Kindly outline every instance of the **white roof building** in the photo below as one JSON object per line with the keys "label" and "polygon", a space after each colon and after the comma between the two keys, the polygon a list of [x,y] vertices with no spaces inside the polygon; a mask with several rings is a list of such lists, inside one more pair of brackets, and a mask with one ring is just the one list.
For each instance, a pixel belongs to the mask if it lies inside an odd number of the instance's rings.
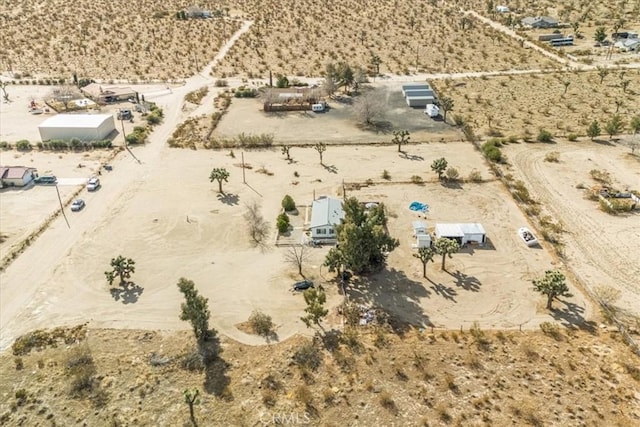
{"label": "white roof building", "polygon": [[46,141],[55,139],[68,140],[75,138],[87,141],[105,139],[109,134],[115,130],[115,124],[113,116],[109,114],[59,114],[45,120],[42,124],[38,125],[42,141]]}
{"label": "white roof building", "polygon": [[345,215],[342,205],[342,200],[328,197],[322,197],[313,201],[310,228],[312,234],[312,238],[330,238],[332,239],[336,237],[335,232],[335,226],[340,224]]}
{"label": "white roof building", "polygon": [[437,238],[447,238],[455,240],[462,245],[472,242],[476,242],[481,245],[486,242],[486,232],[483,226],[478,223],[458,223],[454,224],[435,224],[435,234]]}

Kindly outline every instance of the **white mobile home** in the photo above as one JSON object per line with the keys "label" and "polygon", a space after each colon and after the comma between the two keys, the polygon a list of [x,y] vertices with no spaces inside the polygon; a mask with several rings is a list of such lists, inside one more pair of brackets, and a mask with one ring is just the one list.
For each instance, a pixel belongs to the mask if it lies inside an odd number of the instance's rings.
{"label": "white mobile home", "polygon": [[342,206],[342,200],[328,197],[322,197],[313,201],[312,208],[311,223],[309,228],[311,232],[312,239],[328,239],[333,240],[337,238],[335,228],[336,225],[340,224],[345,215]]}
{"label": "white mobile home", "polygon": [[39,125],[39,130],[42,141],[55,140],[53,139],[68,140],[75,138],[85,141],[106,139],[109,134],[115,130],[115,124],[113,116],[109,114],[59,114],[49,118]]}
{"label": "white mobile home", "polygon": [[483,226],[478,223],[461,223],[457,224],[436,224],[435,229],[436,238],[448,238],[457,241],[461,246],[471,242],[474,242],[482,245],[486,243],[486,232]]}

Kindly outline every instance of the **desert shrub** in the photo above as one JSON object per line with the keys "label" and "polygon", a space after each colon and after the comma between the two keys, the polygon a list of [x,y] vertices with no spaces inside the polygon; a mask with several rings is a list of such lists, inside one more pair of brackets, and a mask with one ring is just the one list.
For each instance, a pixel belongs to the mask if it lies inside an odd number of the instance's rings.
{"label": "desert shrub", "polygon": [[201,372],[205,367],[203,362],[203,358],[201,356],[197,351],[193,351],[183,356],[180,360],[180,367],[185,370],[192,372]]}
{"label": "desert shrub", "polygon": [[382,176],[381,174],[382,179],[389,180],[391,179],[391,176],[389,172],[385,169],[384,171],[383,169]]}
{"label": "desert shrub", "polygon": [[422,178],[418,175],[414,175],[410,178],[412,183],[417,184],[421,184],[424,182]]}
{"label": "desert shrub", "polygon": [[276,223],[278,231],[281,233],[285,233],[289,230],[290,222],[288,215],[286,213],[282,213],[278,215]]}
{"label": "desert shrub", "polygon": [[326,388],[322,390],[323,401],[327,404],[331,404],[334,402],[336,395],[334,391],[330,388]]}
{"label": "desert shrub", "polygon": [[502,161],[502,153],[500,149],[494,144],[488,141],[482,145],[482,151],[486,158],[491,161],[498,163]]}
{"label": "desert shrub", "polygon": [[611,178],[610,173],[605,170],[601,170],[593,169],[590,171],[590,175],[594,180],[607,185],[611,183]]}
{"label": "desert shrub", "polygon": [[343,372],[348,373],[353,371],[356,362],[354,357],[346,354],[341,351],[337,350],[333,352],[333,357],[335,362],[340,368]]}
{"label": "desert shrub", "polygon": [[457,114],[453,116],[453,118],[454,124],[457,126],[463,126],[466,122],[463,116]]}
{"label": "desert shrub", "polygon": [[262,391],[262,400],[263,404],[267,407],[274,407],[277,401],[277,395],[274,391],[269,389],[266,389]]}
{"label": "desert shrub", "polygon": [[295,396],[298,401],[306,406],[310,406],[312,404],[313,400],[313,395],[309,388],[305,385],[304,384],[298,386],[295,391]]}
{"label": "desert shrub", "polygon": [[261,387],[275,391],[279,391],[282,387],[282,383],[275,378],[273,374],[269,374],[264,378],[262,379],[261,383]]}
{"label": "desert shrub", "polygon": [[470,333],[473,338],[474,342],[479,349],[485,351],[490,349],[491,342],[486,335],[481,329],[478,322],[474,322],[470,329]]}
{"label": "desert shrub", "polygon": [[476,141],[476,136],[472,127],[469,123],[464,123],[461,128],[464,135],[467,140],[467,141],[472,142]]}
{"label": "desert shrub", "polygon": [[530,203],[534,201],[530,198],[530,194],[523,181],[517,180],[513,185],[513,194],[515,198],[519,201],[523,203]]}
{"label": "desert shrub", "polygon": [[379,395],[379,401],[382,407],[392,412],[396,412],[397,411],[397,407],[395,402],[392,396],[389,392],[385,391],[382,391]]}
{"label": "desert shrub", "polygon": [[24,367],[24,362],[22,358],[23,357],[16,357],[14,358],[15,368],[17,370],[22,370]]}
{"label": "desert shrub", "polygon": [[446,170],[445,174],[448,181],[454,182],[458,181],[460,175],[458,170],[454,167],[450,167]]}
{"label": "desert shrub", "polygon": [[29,141],[27,140],[20,140],[16,142],[15,146],[16,150],[21,151],[31,151],[32,149],[32,147]]}
{"label": "desert shrub", "polygon": [[544,161],[551,162],[559,162],[560,154],[558,151],[551,151],[546,154],[544,158]]}
{"label": "desert shrub", "polygon": [[72,150],[77,151],[78,151],[85,146],[84,145],[80,139],[76,138],[72,138],[70,141],[70,146]]}
{"label": "desert shrub", "polygon": [[258,335],[266,337],[272,334],[274,326],[271,316],[263,313],[255,309],[252,313],[249,319],[249,323],[253,331]]}
{"label": "desert shrub", "polygon": [[297,349],[293,356],[293,360],[299,367],[309,369],[315,371],[320,365],[322,361],[321,354],[321,350],[315,345],[311,342],[310,342],[303,345]]}
{"label": "desert shrub", "polygon": [[287,212],[291,212],[296,210],[296,205],[294,199],[289,195],[285,195],[283,199],[281,204],[283,209]]}
{"label": "desert shrub", "polygon": [[553,141],[553,137],[551,133],[549,131],[542,129],[540,129],[536,139],[538,142],[549,143]]}
{"label": "desert shrub", "polygon": [[567,137],[568,141],[573,142],[577,141],[578,137],[576,134],[572,133],[571,133],[567,135]]}
{"label": "desert shrub", "polygon": [[209,91],[208,87],[205,86],[190,92],[185,95],[185,100],[193,104],[200,104],[203,98],[207,95]]}
{"label": "desert shrub", "polygon": [[352,350],[352,351],[357,352],[361,351],[363,347],[361,340],[360,342],[360,337],[356,328],[351,327],[346,329],[340,337],[340,341]]}
{"label": "desert shrub", "polygon": [[11,149],[11,144],[10,144],[6,141],[0,141],[0,149],[5,150]]}
{"label": "desert shrub", "polygon": [[540,325],[540,329],[544,334],[553,338],[557,341],[561,341],[562,339],[562,335],[560,332],[559,326],[555,323],[551,322],[542,322]]}
{"label": "desert shrub", "polygon": [[471,182],[478,183],[482,182],[483,180],[481,173],[477,169],[473,169],[469,174],[467,179]]}
{"label": "desert shrub", "polygon": [[239,98],[254,98],[258,95],[256,89],[250,88],[244,87],[246,86],[240,86],[234,93],[234,97]]}
{"label": "desert shrub", "polygon": [[94,382],[94,375],[96,370],[93,358],[87,346],[80,346],[72,349],[67,355],[65,363],[66,371],[72,378],[70,386],[70,392],[73,397],[78,397],[93,390]]}
{"label": "desert shrub", "polygon": [[128,144],[136,145],[137,144],[142,144],[146,142],[148,132],[146,128],[140,126],[136,126],[130,134],[126,135],[125,139]]}
{"label": "desert shrub", "polygon": [[156,111],[152,111],[152,112],[146,115],[145,119],[149,125],[154,125],[159,124],[162,120],[162,115]]}

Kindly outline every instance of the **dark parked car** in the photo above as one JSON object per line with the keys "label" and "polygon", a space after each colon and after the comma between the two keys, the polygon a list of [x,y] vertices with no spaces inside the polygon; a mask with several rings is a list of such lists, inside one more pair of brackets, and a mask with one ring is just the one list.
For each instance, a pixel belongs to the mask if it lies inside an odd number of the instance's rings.
{"label": "dark parked car", "polygon": [[314,283],[310,280],[304,280],[302,281],[296,282],[293,287],[294,292],[295,291],[300,291],[315,287],[314,286]]}

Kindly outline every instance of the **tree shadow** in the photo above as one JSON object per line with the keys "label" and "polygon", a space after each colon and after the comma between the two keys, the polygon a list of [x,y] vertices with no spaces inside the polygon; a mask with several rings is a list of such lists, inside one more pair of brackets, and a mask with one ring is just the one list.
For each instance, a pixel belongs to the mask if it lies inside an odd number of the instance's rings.
{"label": "tree shadow", "polygon": [[417,155],[412,155],[407,153],[403,151],[402,150],[399,154],[399,158],[400,157],[407,160],[418,161],[424,161],[424,157]]}
{"label": "tree shadow", "polygon": [[447,273],[455,279],[455,283],[456,287],[460,287],[465,290],[469,291],[478,292],[482,284],[475,276],[470,276],[456,269],[456,272],[452,273],[447,271]]}
{"label": "tree shadow", "polygon": [[236,205],[238,205],[239,199],[239,195],[235,194],[227,193],[218,193],[217,198],[217,199],[223,203],[231,206]]}
{"label": "tree shadow", "polygon": [[444,179],[440,181],[441,186],[449,189],[453,189],[462,190],[463,188],[460,181],[458,180],[452,180]]}
{"label": "tree shadow", "polygon": [[323,164],[324,169],[331,173],[337,174],[338,170],[336,166],[334,165],[327,165]]}
{"label": "tree shadow", "polygon": [[560,302],[565,305],[565,308],[552,308],[551,315],[555,320],[560,322],[564,326],[568,328],[584,330],[592,334],[595,334],[597,330],[597,326],[595,322],[586,320],[583,316],[585,309],[577,304],[564,300],[556,299]]}
{"label": "tree shadow", "polygon": [[386,120],[372,120],[367,123],[360,123],[358,126],[361,130],[366,131],[371,131],[376,133],[389,134],[393,131],[394,127],[390,121]]}
{"label": "tree shadow", "polygon": [[205,377],[203,388],[207,393],[230,400],[233,399],[228,390],[228,386],[230,383],[230,379],[227,373],[231,365],[221,357],[222,350],[220,340],[215,330],[211,330],[208,337],[200,346],[199,351],[202,356],[204,365]]}
{"label": "tree shadow", "polygon": [[420,303],[420,299],[428,297],[429,293],[422,283],[410,279],[400,270],[390,269],[368,276],[360,276],[352,279],[346,288],[346,292],[350,300],[382,309],[392,317],[393,321],[389,322],[395,333],[402,335],[414,326],[433,326]]}
{"label": "tree shadow", "polygon": [[596,139],[593,139],[593,142],[600,145],[611,146],[616,146],[609,140],[602,139],[598,138],[594,138]]}
{"label": "tree shadow", "polygon": [[144,289],[138,285],[133,282],[122,282],[119,287],[112,287],[110,290],[111,295],[116,302],[121,300],[123,304],[133,304],[137,302]]}
{"label": "tree shadow", "polygon": [[432,284],[431,288],[434,292],[436,294],[441,296],[445,299],[449,300],[455,303],[457,303],[455,296],[457,296],[457,292],[456,290],[441,283],[436,283],[430,279],[426,279]]}

